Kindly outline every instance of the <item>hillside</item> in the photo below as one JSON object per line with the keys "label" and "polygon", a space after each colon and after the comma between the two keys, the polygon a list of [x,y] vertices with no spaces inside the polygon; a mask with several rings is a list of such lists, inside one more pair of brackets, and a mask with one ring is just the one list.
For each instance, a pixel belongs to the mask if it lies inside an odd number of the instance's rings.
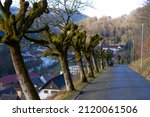
{"label": "hillside", "polygon": [[129,65],[130,68],[139,73],[143,76],[149,79],[150,79],[150,57],[149,57],[143,60],[143,68],[141,69],[140,63],[142,62],[140,61],[141,59],[138,60]]}

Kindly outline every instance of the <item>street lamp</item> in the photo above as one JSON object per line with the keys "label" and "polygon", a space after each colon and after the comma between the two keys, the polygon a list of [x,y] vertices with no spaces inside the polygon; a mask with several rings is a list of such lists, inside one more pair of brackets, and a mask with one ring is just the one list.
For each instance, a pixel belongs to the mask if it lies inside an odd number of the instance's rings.
{"label": "street lamp", "polygon": [[143,66],[143,47],[144,35],[144,24],[142,22],[142,30],[141,43],[141,70]]}

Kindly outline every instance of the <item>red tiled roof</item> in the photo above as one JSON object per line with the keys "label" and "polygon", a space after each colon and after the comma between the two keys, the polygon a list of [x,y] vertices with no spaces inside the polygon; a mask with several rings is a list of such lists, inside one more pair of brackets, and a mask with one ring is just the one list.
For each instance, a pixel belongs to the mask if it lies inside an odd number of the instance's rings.
{"label": "red tiled roof", "polygon": [[[3,84],[12,83],[18,82],[17,76],[18,75],[14,74],[12,75],[11,75],[0,78],[0,82],[5,83]],[[36,73],[32,72],[30,73],[29,74],[30,78],[32,78],[38,76]]]}

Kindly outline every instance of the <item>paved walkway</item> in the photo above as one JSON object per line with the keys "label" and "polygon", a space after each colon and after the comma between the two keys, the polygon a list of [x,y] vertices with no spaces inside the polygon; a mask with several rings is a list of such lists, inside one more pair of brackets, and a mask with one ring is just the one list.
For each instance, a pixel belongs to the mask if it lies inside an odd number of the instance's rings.
{"label": "paved walkway", "polygon": [[150,100],[150,81],[147,80],[137,73],[131,70],[128,66],[124,65],[120,65],[122,66],[115,66],[110,69],[102,74],[101,74],[99,78],[98,78],[92,83],[83,90],[80,95],[78,95],[76,99],[79,100]]}

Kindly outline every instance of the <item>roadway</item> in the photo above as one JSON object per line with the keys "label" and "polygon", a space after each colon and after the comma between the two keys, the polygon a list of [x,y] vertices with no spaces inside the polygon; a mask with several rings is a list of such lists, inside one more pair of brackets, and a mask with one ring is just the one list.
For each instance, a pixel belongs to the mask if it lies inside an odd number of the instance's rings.
{"label": "roadway", "polygon": [[76,98],[76,100],[150,100],[150,81],[143,77],[137,73],[131,70],[128,66],[124,65],[119,65],[121,66],[115,66],[111,68],[103,73],[96,79],[84,89],[81,92]]}

